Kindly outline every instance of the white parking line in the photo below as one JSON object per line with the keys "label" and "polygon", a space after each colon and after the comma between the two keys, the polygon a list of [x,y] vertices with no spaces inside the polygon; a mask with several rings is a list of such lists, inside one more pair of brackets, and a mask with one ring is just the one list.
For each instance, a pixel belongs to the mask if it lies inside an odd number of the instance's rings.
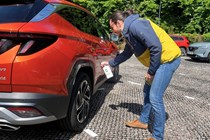
{"label": "white parking line", "polygon": [[184,76],[187,74],[181,73],[178,74]]}
{"label": "white parking line", "polygon": [[141,84],[139,83],[134,82],[130,81],[127,81],[130,83],[134,85],[140,85],[141,87]]}
{"label": "white parking line", "polygon": [[190,99],[194,100],[195,98],[194,97],[186,96],[184,97]]}
{"label": "white parking line", "polygon": [[85,129],[84,132],[85,132],[91,136],[92,137],[94,137],[99,136],[91,130],[89,129]]}

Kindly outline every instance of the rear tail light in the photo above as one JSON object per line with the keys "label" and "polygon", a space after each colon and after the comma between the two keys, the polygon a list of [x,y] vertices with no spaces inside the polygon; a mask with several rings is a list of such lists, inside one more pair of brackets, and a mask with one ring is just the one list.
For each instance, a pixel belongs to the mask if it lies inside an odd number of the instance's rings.
{"label": "rear tail light", "polygon": [[24,54],[34,45],[35,41],[33,40],[31,40],[29,41],[23,45],[24,46],[20,49],[19,54]]}
{"label": "rear tail light", "polygon": [[18,55],[27,55],[35,53],[49,46],[54,43],[57,39],[57,37],[52,35],[35,34],[25,33],[14,34],[6,33],[0,33],[0,54],[1,54],[9,50],[14,47],[14,46],[19,45],[21,46],[19,52],[18,50]]}
{"label": "rear tail light", "polygon": [[30,107],[8,107],[10,108],[6,108],[15,114],[23,118],[27,118],[36,117],[42,116],[42,113],[38,110],[34,108]]}
{"label": "rear tail light", "polygon": [[20,43],[17,41],[17,34],[10,33],[12,34],[8,33],[0,33],[0,54],[2,54],[7,51],[9,50],[18,44]]}
{"label": "rear tail light", "polygon": [[32,54],[44,49],[54,43],[57,39],[57,37],[55,36],[50,35],[34,34],[25,34],[21,33],[20,35],[19,33],[19,38],[21,41],[21,45],[20,49],[18,53],[18,55],[27,55]]}

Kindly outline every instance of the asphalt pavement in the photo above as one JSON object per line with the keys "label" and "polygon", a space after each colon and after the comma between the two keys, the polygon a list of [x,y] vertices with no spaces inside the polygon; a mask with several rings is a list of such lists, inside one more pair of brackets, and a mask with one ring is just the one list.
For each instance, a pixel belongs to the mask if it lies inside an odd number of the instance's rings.
{"label": "asphalt pavement", "polygon": [[[140,64],[134,56],[132,58],[120,65],[120,80],[115,84],[105,83],[93,97],[92,107],[89,122],[85,129],[81,133],[63,132],[57,129],[55,123],[50,123],[39,125],[22,127],[20,130],[14,132],[0,131],[0,140],[54,140],[52,139],[61,140],[70,140],[68,139],[77,140],[145,140],[152,135],[151,134],[153,120],[151,115],[149,130],[144,130],[125,127],[124,122],[130,120],[137,119],[142,109],[143,99],[143,92],[144,76],[147,71],[147,68]],[[166,110],[168,118],[166,123],[165,134],[165,140],[210,140],[210,63],[198,61],[198,62],[191,61],[191,59],[187,57],[182,57],[182,61],[180,66],[174,74],[173,78],[168,88],[165,93],[165,98],[164,96]]]}

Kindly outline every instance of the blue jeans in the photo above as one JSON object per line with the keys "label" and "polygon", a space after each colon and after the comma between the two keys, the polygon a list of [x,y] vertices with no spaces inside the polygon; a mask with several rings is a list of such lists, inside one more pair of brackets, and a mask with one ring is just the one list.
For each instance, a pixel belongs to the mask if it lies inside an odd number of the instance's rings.
{"label": "blue jeans", "polygon": [[152,83],[151,86],[145,83],[143,91],[144,93],[144,104],[143,109],[140,116],[139,120],[143,123],[148,124],[150,112],[151,113],[155,116],[154,117],[153,130],[152,137],[156,139],[157,140],[163,140],[164,138],[165,118],[166,118],[165,113],[165,109],[163,99],[164,93],[170,82],[175,71],[179,66],[181,61],[181,58],[177,58],[171,62],[165,63],[160,65],[160,66],[156,72]]}

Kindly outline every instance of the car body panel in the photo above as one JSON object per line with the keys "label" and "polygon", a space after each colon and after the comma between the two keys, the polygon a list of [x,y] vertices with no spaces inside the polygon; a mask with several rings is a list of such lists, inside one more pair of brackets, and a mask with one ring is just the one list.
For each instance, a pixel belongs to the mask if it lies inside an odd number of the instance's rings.
{"label": "car body panel", "polygon": [[210,53],[210,42],[198,42],[200,43],[196,43],[190,44],[190,45],[187,51],[187,56],[192,57],[190,58],[205,59],[206,61],[206,58],[207,60]]}
{"label": "car body panel", "polygon": [[[75,32],[73,27],[68,23],[64,20],[59,20],[59,25],[58,23],[56,27],[52,22],[57,22],[58,15],[54,14],[49,18],[39,22],[34,22],[26,24],[23,28],[20,29],[19,33],[39,33],[44,34],[48,33],[55,34],[59,34],[60,38],[51,46],[37,53],[27,56],[17,56],[14,62],[14,66],[13,71],[15,73],[19,73],[18,75],[14,75],[12,84],[14,84],[13,89],[16,91],[21,92],[26,89],[30,92],[36,89],[37,92],[46,93],[62,94],[66,95],[67,93],[66,88],[62,86],[65,81],[62,81],[62,79],[65,79],[67,75],[66,74],[70,69],[69,65],[73,60],[77,53],[83,49],[85,55],[86,50],[84,48],[71,38],[72,35],[75,38],[81,38],[81,36]],[[32,81],[26,77],[34,78],[34,80]],[[45,81],[48,79],[54,79],[51,81]],[[84,55],[79,57],[86,57],[89,57]],[[66,46],[63,44],[72,44]],[[49,60],[54,63],[48,63]],[[25,87],[19,86],[20,85],[25,85]],[[60,28],[60,24],[62,27],[64,28]],[[55,55],[57,57],[51,57]],[[41,65],[42,67],[38,67]],[[62,56],[65,55],[65,57]],[[62,67],[62,69],[59,68]],[[76,48],[81,48],[79,49]],[[36,86],[33,85],[38,85]]]}
{"label": "car body panel", "polygon": [[26,24],[27,23],[21,22],[23,23],[11,23],[13,24],[9,23],[2,23],[0,24],[1,28],[0,26],[0,32],[4,32],[17,33],[20,28]]}

